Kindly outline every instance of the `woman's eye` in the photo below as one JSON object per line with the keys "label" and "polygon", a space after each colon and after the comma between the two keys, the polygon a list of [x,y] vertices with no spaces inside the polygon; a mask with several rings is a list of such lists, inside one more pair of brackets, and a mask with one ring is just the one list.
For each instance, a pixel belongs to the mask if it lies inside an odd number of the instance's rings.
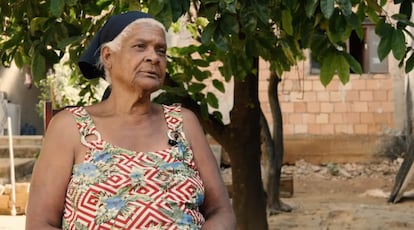
{"label": "woman's eye", "polygon": [[143,44],[136,44],[135,47],[140,48],[145,48],[145,45]]}
{"label": "woman's eye", "polygon": [[160,49],[157,51],[159,55],[165,56],[166,54],[166,50],[164,49]]}

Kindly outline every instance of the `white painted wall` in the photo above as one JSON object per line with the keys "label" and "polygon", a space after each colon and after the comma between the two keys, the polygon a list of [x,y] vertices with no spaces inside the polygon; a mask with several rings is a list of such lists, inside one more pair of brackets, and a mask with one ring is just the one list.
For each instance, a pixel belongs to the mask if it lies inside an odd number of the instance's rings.
{"label": "white painted wall", "polygon": [[25,79],[23,72],[13,65],[9,68],[0,67],[0,90],[5,92],[10,103],[16,104],[20,105],[21,115],[21,119],[20,123],[22,127],[25,123],[32,125],[36,128],[36,134],[41,135],[43,134],[43,120],[37,112],[36,109],[36,105],[39,101],[38,98],[41,92],[34,86],[29,89],[23,84]]}

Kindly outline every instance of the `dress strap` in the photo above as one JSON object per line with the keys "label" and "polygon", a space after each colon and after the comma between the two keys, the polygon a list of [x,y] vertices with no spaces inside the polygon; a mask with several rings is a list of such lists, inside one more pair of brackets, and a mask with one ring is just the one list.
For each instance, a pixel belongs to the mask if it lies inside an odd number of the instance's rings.
{"label": "dress strap", "polygon": [[179,131],[177,130],[182,128],[182,122],[181,105],[179,104],[175,104],[171,105],[163,105],[164,113],[168,128],[172,130]]}
{"label": "dress strap", "polygon": [[182,109],[181,104],[174,104],[172,105],[163,105],[164,112],[166,123],[167,121],[168,130],[167,134],[169,138],[170,145],[174,145],[178,141],[186,141],[182,125],[183,118],[181,113]]}
{"label": "dress strap", "polygon": [[[79,130],[81,138],[80,142],[89,148],[95,148],[97,147],[97,143],[101,143],[102,138],[100,134],[96,129],[95,125],[92,118],[89,114],[84,107],[80,106],[81,107],[69,107],[65,109],[71,112],[76,122],[78,130]],[[86,136],[94,135],[96,137],[91,141],[86,140]]]}

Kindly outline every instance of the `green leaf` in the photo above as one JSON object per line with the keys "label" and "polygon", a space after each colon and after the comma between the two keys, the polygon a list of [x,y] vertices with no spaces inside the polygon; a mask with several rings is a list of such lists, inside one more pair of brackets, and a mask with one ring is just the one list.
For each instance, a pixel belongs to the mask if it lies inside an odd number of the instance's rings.
{"label": "green leaf", "polygon": [[413,70],[414,66],[414,52],[412,52],[410,57],[406,60],[405,71],[407,73],[411,72]]}
{"label": "green leaf", "polygon": [[46,22],[49,19],[46,17],[34,17],[30,22],[30,31],[31,35],[34,35],[36,31],[42,31],[44,30],[44,26]]}
{"label": "green leaf", "polygon": [[46,59],[46,64],[55,64],[59,62],[60,61],[60,57],[56,54],[56,52],[52,50],[46,50],[44,53],[45,61]]}
{"label": "green leaf", "polygon": [[192,61],[195,66],[202,67],[207,67],[211,64],[206,60],[200,59],[193,59]]}
{"label": "green leaf", "polygon": [[225,11],[229,13],[235,14],[237,13],[235,1],[231,0],[230,1],[226,1]]}
{"label": "green leaf", "polygon": [[247,53],[253,56],[258,56],[260,51],[258,46],[256,40],[252,38],[247,38],[246,41],[246,53]]}
{"label": "green leaf", "polygon": [[39,52],[35,52],[32,60],[31,67],[31,68],[33,79],[36,82],[38,82],[46,77],[46,61],[44,56]]}
{"label": "green leaf", "polygon": [[265,4],[255,4],[253,5],[255,12],[255,13],[259,19],[262,23],[267,24],[269,21],[269,11],[270,11]]}
{"label": "green leaf", "polygon": [[295,58],[295,57],[292,52],[292,49],[287,42],[283,41],[280,41],[280,43],[283,53],[285,56],[287,61],[288,61],[292,64],[294,64],[296,59]]}
{"label": "green leaf", "polygon": [[283,4],[289,9],[293,9],[297,8],[298,4],[298,0],[291,0],[287,1],[284,1]]}
{"label": "green leaf", "polygon": [[165,1],[161,0],[152,0],[150,1],[149,2],[148,9],[148,13],[153,16],[155,17],[159,15],[163,10],[165,3]]}
{"label": "green leaf", "polygon": [[332,15],[334,11],[334,6],[335,0],[320,0],[320,7],[323,14],[325,18],[329,19]]}
{"label": "green leaf", "polygon": [[84,36],[75,36],[73,37],[69,37],[62,40],[57,43],[57,47],[62,50],[63,50],[68,46],[72,44],[78,44],[82,41],[83,37]]}
{"label": "green leaf", "polygon": [[343,15],[348,16],[352,14],[352,5],[350,1],[348,0],[336,0],[336,2],[339,6],[340,9],[343,14]]}
{"label": "green leaf", "polygon": [[398,60],[402,60],[400,59],[404,58],[406,50],[406,45],[404,33],[400,30],[394,30],[392,34],[392,50],[393,56]]}
{"label": "green leaf", "polygon": [[218,3],[221,1],[219,0],[203,0],[202,3],[203,4],[205,5],[213,3]]}
{"label": "green leaf", "polygon": [[365,20],[367,15],[366,16],[367,12],[366,14],[366,8],[365,4],[358,4],[358,6],[355,13],[359,19],[359,21],[361,21]]}
{"label": "green leaf", "polygon": [[241,17],[240,18],[240,23],[243,28],[245,28],[246,33],[254,33],[257,28],[257,19],[256,14],[255,16],[253,12],[249,7],[247,10],[243,10],[247,8],[243,8],[241,12],[240,13]]}
{"label": "green leaf", "polygon": [[174,22],[178,20],[182,15],[184,13],[188,10],[190,2],[188,0],[180,1],[174,0],[170,0],[170,1],[172,12],[173,17],[172,18]]}
{"label": "green leaf", "polygon": [[51,14],[55,17],[59,17],[62,13],[64,9],[65,4],[65,0],[51,0],[50,5],[50,10]]}
{"label": "green leaf", "polygon": [[24,60],[21,51],[20,53],[18,49],[15,53],[14,57],[14,61],[16,65],[18,68],[22,68],[24,64]]}
{"label": "green leaf", "polygon": [[362,68],[360,64],[353,56],[348,53],[345,53],[344,56],[346,58],[347,62],[349,65],[351,69],[354,73],[361,74],[363,73]]}
{"label": "green leaf", "polygon": [[214,87],[219,90],[219,91],[223,93],[225,92],[225,88],[223,82],[220,81],[216,79],[215,78],[212,82]]}
{"label": "green leaf", "polygon": [[393,14],[391,18],[398,21],[399,22],[405,25],[410,25],[408,26],[414,27],[414,23],[412,22],[408,19],[407,20],[407,15],[403,14]]}
{"label": "green leaf", "polygon": [[346,84],[348,81],[349,83],[350,71],[350,67],[348,63],[346,58],[342,55],[339,55],[339,54],[335,56],[335,64],[336,62],[338,76],[340,80],[343,84]]}
{"label": "green leaf", "polygon": [[230,44],[227,38],[227,35],[229,35],[221,30],[216,30],[213,36],[213,39],[215,43],[216,47],[222,51],[227,52]]}
{"label": "green leaf", "polygon": [[217,28],[217,24],[212,22],[207,25],[203,31],[201,37],[201,41],[203,44],[207,44],[210,43],[214,35]]}
{"label": "green leaf", "polygon": [[388,1],[389,0],[380,0],[380,4],[381,6],[385,6]]}
{"label": "green leaf", "polygon": [[167,3],[165,3],[163,8],[161,12],[160,12],[155,16],[157,20],[159,20],[166,28],[170,28],[171,25],[173,21],[173,12],[171,8],[171,5]]}
{"label": "green leaf", "polygon": [[404,0],[406,1],[403,1],[400,7],[399,12],[401,14],[406,15],[408,19],[411,17],[413,8],[413,1],[409,0]]}
{"label": "green leaf", "polygon": [[352,28],[356,29],[361,28],[362,30],[361,26],[361,23],[359,19],[357,14],[353,13],[352,14],[346,17],[345,17],[347,22]]}
{"label": "green leaf", "polygon": [[282,27],[285,32],[290,35],[293,35],[292,17],[292,16],[289,10],[283,10],[282,13]]}
{"label": "green leaf", "polygon": [[331,81],[332,80],[336,70],[336,67],[337,63],[335,63],[335,56],[338,54],[331,52],[330,51],[322,61],[320,71],[320,77],[321,83],[325,86],[327,86]]}
{"label": "green leaf", "polygon": [[377,0],[366,0],[368,7],[376,11],[376,12],[380,13],[382,12],[382,8],[377,2]]}
{"label": "green leaf", "polygon": [[219,103],[217,98],[213,93],[209,92],[207,94],[206,100],[207,98],[207,103],[212,107],[216,109],[219,107]]}
{"label": "green leaf", "polygon": [[329,26],[328,35],[331,40],[333,43],[344,42],[349,38],[351,31],[352,33],[352,28],[347,25],[347,22],[345,17],[337,10],[335,12],[335,16],[331,18],[329,22]]}
{"label": "green leaf", "polygon": [[233,72],[232,71],[231,65],[229,64],[227,64],[223,63],[223,65],[219,67],[219,70],[222,75],[223,75],[226,80],[230,80],[232,76]]}
{"label": "green leaf", "polygon": [[381,38],[378,47],[378,56],[381,62],[382,61],[383,61],[387,55],[388,55],[392,48],[392,34],[382,37]]}
{"label": "green leaf", "polygon": [[204,1],[202,1],[202,5],[200,6],[199,15],[201,17],[205,17],[212,22],[217,14],[218,10],[218,4],[208,4]]}
{"label": "green leaf", "polygon": [[202,81],[210,77],[211,76],[211,72],[209,71],[201,71],[201,70],[197,68],[194,68],[192,69],[193,73],[194,74],[192,74],[196,80],[201,81]]}
{"label": "green leaf", "polygon": [[215,118],[216,120],[217,118],[217,122],[218,121],[223,125],[224,125],[222,121],[223,117],[220,111],[213,111],[213,114],[212,114]]}
{"label": "green leaf", "polygon": [[376,23],[380,21],[381,19],[381,17],[379,17],[377,12],[373,9],[372,8],[368,8],[366,11],[366,15],[367,14],[369,19],[373,22]]}
{"label": "green leaf", "polygon": [[206,86],[205,84],[201,83],[191,83],[188,87],[188,91],[192,93],[197,93],[202,91]]}
{"label": "green leaf", "polygon": [[394,29],[390,24],[386,23],[384,22],[386,21],[380,21],[376,26],[375,31],[379,36],[384,37],[388,36],[392,33]]}
{"label": "green leaf", "polygon": [[307,0],[306,3],[305,9],[306,15],[309,19],[310,18],[313,16],[318,5],[318,0]]}
{"label": "green leaf", "polygon": [[219,28],[226,34],[232,34],[237,35],[239,32],[239,24],[235,16],[236,15],[228,14],[223,14],[219,21]]}

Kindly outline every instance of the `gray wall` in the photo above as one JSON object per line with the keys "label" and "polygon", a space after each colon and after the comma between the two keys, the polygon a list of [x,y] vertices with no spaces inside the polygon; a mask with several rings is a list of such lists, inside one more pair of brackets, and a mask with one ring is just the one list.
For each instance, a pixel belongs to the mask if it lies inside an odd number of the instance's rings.
{"label": "gray wall", "polygon": [[14,66],[9,67],[11,68],[6,68],[0,67],[0,91],[6,92],[7,98],[11,103],[20,105],[21,115],[20,123],[21,127],[25,124],[29,124],[33,126],[36,130],[37,135],[43,135],[43,119],[36,110],[36,105],[39,100],[40,91],[33,86],[29,90],[24,84],[25,76],[23,71]]}

